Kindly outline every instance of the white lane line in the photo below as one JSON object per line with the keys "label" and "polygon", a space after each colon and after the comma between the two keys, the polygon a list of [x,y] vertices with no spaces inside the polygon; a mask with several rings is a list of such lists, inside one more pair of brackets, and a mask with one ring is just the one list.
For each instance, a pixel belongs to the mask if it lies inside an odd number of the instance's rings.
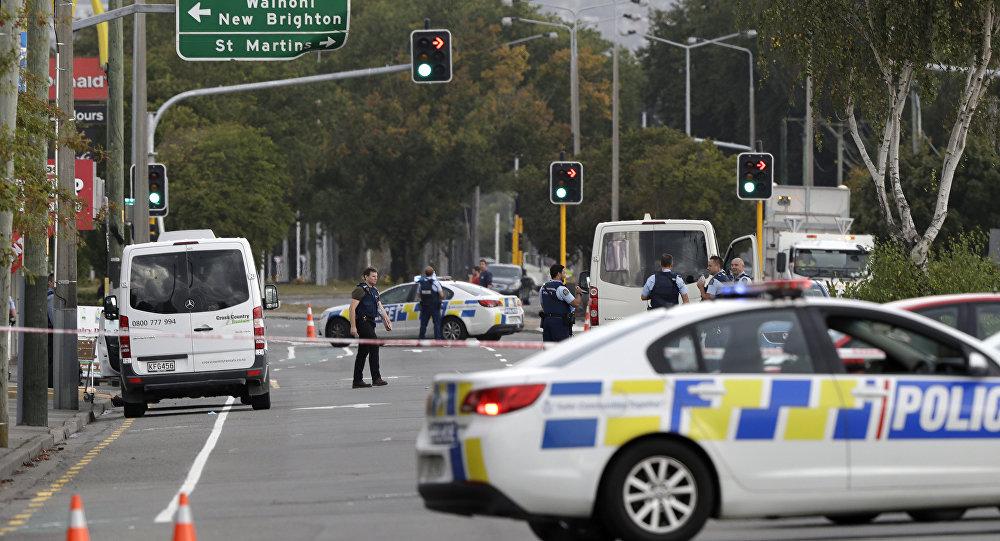
{"label": "white lane line", "polygon": [[485,346],[481,346],[486,350],[491,352],[495,352],[496,350],[493,348]]}
{"label": "white lane line", "polygon": [[354,354],[352,350],[348,347],[342,347],[342,351],[344,351],[345,355],[349,356]]}
{"label": "white lane line", "polygon": [[496,358],[497,356],[498,358],[504,356],[501,354],[494,354]]}
{"label": "white lane line", "polygon": [[328,361],[330,359],[326,358],[324,358],[317,361],[319,363],[323,363]]}
{"label": "white lane line", "polygon": [[[408,378],[417,377],[415,376],[383,376],[383,379],[395,379]],[[341,378],[340,381],[353,381],[353,378]]]}
{"label": "white lane line", "polygon": [[178,506],[178,497],[181,492],[192,494],[199,480],[205,465],[221,434],[222,428],[235,398],[230,396],[227,400],[226,404],[217,418],[205,444],[196,457],[185,480],[166,508],[157,515],[154,520],[155,523],[164,523],[172,521]]}
{"label": "white lane line", "polygon": [[276,372],[281,370],[281,368],[274,368],[273,371]]}
{"label": "white lane line", "polygon": [[295,346],[288,346],[288,360],[294,359],[296,358],[295,353]]}
{"label": "white lane line", "polygon": [[342,405],[311,407],[292,408],[293,411],[298,410],[327,410],[343,408],[354,409],[366,409],[372,406],[383,405],[387,405],[390,403],[358,403],[356,404]]}

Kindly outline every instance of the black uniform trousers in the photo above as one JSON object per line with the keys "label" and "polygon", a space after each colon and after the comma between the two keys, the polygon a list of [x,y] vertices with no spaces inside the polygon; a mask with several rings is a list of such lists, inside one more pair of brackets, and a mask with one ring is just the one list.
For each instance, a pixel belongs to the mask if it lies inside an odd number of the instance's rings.
{"label": "black uniform trousers", "polygon": [[561,316],[546,316],[542,319],[543,339],[544,342],[557,342],[565,340],[572,336],[572,326]]}
{"label": "black uniform trousers", "polygon": [[[367,357],[371,375],[373,382],[381,379],[379,364],[379,346],[375,345],[359,345],[354,367],[353,382],[358,383],[363,380],[363,371]],[[376,339],[375,326],[374,318],[370,318],[365,316],[360,316],[356,324],[359,338],[368,339]]]}

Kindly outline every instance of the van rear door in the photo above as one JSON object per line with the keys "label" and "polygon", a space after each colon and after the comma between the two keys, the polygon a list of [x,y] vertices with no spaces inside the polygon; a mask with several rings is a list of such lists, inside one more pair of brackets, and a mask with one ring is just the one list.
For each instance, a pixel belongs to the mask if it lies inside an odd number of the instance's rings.
{"label": "van rear door", "polygon": [[128,301],[127,313],[134,372],[139,375],[163,373],[181,373],[193,371],[191,329],[191,317],[186,305],[190,297],[188,287],[188,267],[183,246],[158,249],[155,253],[144,254],[140,251],[135,252],[129,264]]}
{"label": "van rear door", "polygon": [[192,330],[195,336],[193,342],[194,370],[199,372],[250,368],[254,362],[255,354],[253,328],[253,310],[259,293],[250,287],[257,282],[251,279],[252,268],[245,261],[242,243],[213,243],[192,244],[187,254],[190,275],[189,284],[193,305],[190,310]]}
{"label": "van rear door", "polygon": [[763,270],[759,266],[759,253],[756,235],[747,235],[733,240],[728,247],[724,260],[724,269],[730,270],[730,263],[734,258],[738,257],[743,260],[745,267],[745,271],[755,283],[765,280]]}

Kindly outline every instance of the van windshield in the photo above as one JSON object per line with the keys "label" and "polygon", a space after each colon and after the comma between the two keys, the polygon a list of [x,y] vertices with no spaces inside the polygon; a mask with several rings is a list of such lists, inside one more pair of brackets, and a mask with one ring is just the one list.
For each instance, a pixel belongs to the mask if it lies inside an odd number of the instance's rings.
{"label": "van windshield", "polygon": [[241,252],[237,250],[204,251],[163,253],[133,257],[131,266],[129,303],[132,309],[161,314],[170,314],[221,310],[244,303],[250,298],[247,277]]}
{"label": "van windshield", "polygon": [[660,257],[664,252],[673,256],[673,270],[687,281],[691,281],[702,272],[707,263],[708,255],[704,232],[691,231],[647,230],[643,231],[610,232],[605,234],[602,241],[602,249],[600,265],[600,280],[610,284],[631,287],[642,287],[649,276],[660,269]]}

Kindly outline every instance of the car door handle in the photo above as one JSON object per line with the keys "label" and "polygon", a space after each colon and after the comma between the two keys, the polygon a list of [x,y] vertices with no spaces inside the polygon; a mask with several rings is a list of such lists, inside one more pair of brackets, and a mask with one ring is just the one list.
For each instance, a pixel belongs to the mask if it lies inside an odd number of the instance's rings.
{"label": "car door handle", "polygon": [[881,399],[887,397],[890,392],[886,389],[874,387],[862,387],[852,391],[853,396],[860,399]]}
{"label": "car door handle", "polygon": [[200,326],[200,327],[193,329],[196,332],[200,332],[209,331],[213,330],[213,328],[209,326],[205,325]]}
{"label": "car door handle", "polygon": [[701,383],[693,386],[689,388],[689,393],[692,394],[697,395],[703,398],[708,397],[719,397],[726,394],[726,389],[723,387],[715,384],[707,383]]}

